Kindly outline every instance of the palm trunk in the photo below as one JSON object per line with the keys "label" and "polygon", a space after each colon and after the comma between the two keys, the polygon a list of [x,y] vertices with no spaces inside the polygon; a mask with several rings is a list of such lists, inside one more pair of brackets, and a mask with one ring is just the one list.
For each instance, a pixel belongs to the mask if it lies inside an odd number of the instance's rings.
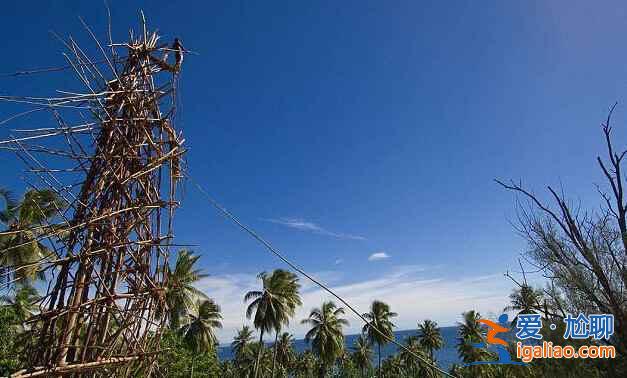
{"label": "palm trunk", "polygon": [[273,350],[273,361],[271,377],[274,378],[274,374],[275,370],[277,353],[277,347],[278,335],[280,331],[281,330],[276,330],[275,333],[275,340]]}
{"label": "palm trunk", "polygon": [[170,316],[170,329],[174,331],[178,331],[180,327],[180,320],[177,314],[173,311],[171,311]]}
{"label": "palm trunk", "polygon": [[255,365],[254,374],[254,378],[258,378],[258,371],[261,357],[263,349],[263,337],[264,331],[262,327],[260,334],[260,344],[257,359]]}
{"label": "palm trunk", "polygon": [[194,372],[195,355],[195,353],[193,357],[192,355],[192,362],[191,367],[190,378],[193,378]]}
{"label": "palm trunk", "polygon": [[381,377],[381,345],[382,344],[378,343],[378,377]]}
{"label": "palm trunk", "polygon": [[[434,349],[432,348],[430,348],[430,362],[434,365],[435,365],[434,354]],[[436,374],[434,370],[433,371],[431,367],[429,367],[429,374],[432,375]]]}

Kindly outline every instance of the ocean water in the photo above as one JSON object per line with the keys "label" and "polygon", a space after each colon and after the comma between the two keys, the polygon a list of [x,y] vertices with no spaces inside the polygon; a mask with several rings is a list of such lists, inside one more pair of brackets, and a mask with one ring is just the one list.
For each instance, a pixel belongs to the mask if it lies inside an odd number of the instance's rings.
{"label": "ocean water", "polygon": [[[435,357],[439,365],[447,370],[452,364],[460,362],[456,349],[456,345],[457,327],[442,327],[441,332],[444,342],[444,347],[435,353]],[[218,355],[221,360],[229,360],[233,358],[233,353],[229,345],[221,345],[218,350]],[[413,335],[418,336],[417,330],[406,330],[404,331],[396,331],[395,336],[397,341],[402,342],[407,337]],[[383,359],[398,352],[398,347],[392,344],[388,344],[382,348],[382,359]],[[300,354],[311,347],[302,339],[294,341],[294,349]],[[352,347],[357,339],[358,335],[347,335],[345,339],[348,347]],[[373,349],[373,356],[374,362],[376,365],[377,352],[376,345]]]}

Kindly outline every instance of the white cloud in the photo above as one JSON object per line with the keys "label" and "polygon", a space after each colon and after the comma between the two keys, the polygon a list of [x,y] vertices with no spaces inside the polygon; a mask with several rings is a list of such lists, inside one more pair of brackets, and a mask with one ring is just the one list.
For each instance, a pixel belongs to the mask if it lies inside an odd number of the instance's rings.
{"label": "white cloud", "polygon": [[[420,266],[401,266],[393,269],[377,278],[358,281],[350,280],[342,273],[338,271],[317,272],[313,275],[331,288],[360,312],[366,312],[374,299],[384,300],[399,316],[393,320],[398,329],[415,329],[417,322],[428,318],[436,321],[442,326],[452,325],[461,320],[461,313],[473,308],[485,315],[500,313],[507,302],[511,284],[499,274],[484,276],[479,275],[453,279],[440,276],[441,268]],[[258,289],[259,285],[255,274],[230,274],[205,278],[200,281],[199,288],[221,305],[224,318],[223,323],[224,328],[216,332],[221,342],[230,342],[238,329],[244,324],[253,325],[245,316],[246,305],[243,301],[244,294],[249,290]],[[303,304],[290,324],[288,331],[300,339],[306,331],[306,327],[300,324],[300,320],[306,318],[313,307],[319,307],[324,300],[333,300],[340,305],[339,301],[328,293],[301,277],[302,288],[301,293]],[[346,333],[358,333],[361,327],[361,323],[358,317],[347,311],[346,317],[350,323]]]}
{"label": "white cloud", "polygon": [[311,222],[298,218],[293,218],[285,217],[283,218],[278,218],[264,219],[265,221],[281,225],[301,231],[313,233],[332,237],[340,239],[353,240],[366,240],[366,238],[362,236],[344,233],[339,233],[330,231],[322,227],[315,223]]}
{"label": "white cloud", "polygon": [[387,253],[383,252],[377,252],[372,254],[368,257],[368,261],[374,261],[386,259],[390,258],[390,257]]}
{"label": "white cloud", "polygon": [[339,258],[335,260],[334,264],[337,265],[342,264],[344,260],[340,258]]}

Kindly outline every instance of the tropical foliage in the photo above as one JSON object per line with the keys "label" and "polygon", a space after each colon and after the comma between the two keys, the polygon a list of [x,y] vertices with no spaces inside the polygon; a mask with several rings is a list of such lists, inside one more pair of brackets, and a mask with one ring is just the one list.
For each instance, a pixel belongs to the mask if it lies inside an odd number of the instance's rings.
{"label": "tropical foliage", "polygon": [[323,377],[326,372],[344,352],[344,340],[343,327],[348,326],[348,321],[343,318],[345,308],[337,307],[333,301],[323,302],[321,308],[314,308],[307,319],[302,320],[302,324],[310,325],[311,329],[305,334],[305,340],[311,344],[312,350],[320,360],[320,375]]}
{"label": "tropical foliage", "polygon": [[0,212],[0,223],[4,224],[7,228],[4,234],[0,234],[0,284],[19,283],[28,283],[33,280],[45,278],[42,269],[42,262],[53,256],[53,252],[41,241],[47,233],[51,233],[56,227],[49,222],[64,208],[64,203],[52,190],[29,190],[20,202],[15,201],[10,191],[0,188],[0,197],[4,202],[4,207]]}
{"label": "tropical foliage", "polygon": [[422,323],[418,323],[419,339],[420,344],[428,353],[431,361],[435,361],[434,355],[434,351],[441,349],[443,345],[443,341],[441,333],[439,328],[436,322],[427,319]]}
{"label": "tropical foliage", "polygon": [[34,314],[37,308],[37,304],[41,298],[35,288],[27,284],[16,287],[14,295],[5,295],[0,297],[0,301],[7,307],[11,309],[23,329],[25,329],[25,321]]}
{"label": "tropical foliage", "polygon": [[220,377],[220,369],[216,353],[213,349],[199,353],[192,348],[180,332],[170,330],[166,330],[165,334],[162,336],[161,347],[164,352],[160,354],[158,363],[160,376],[166,377],[187,378],[194,376],[197,377],[210,377],[215,378]]}
{"label": "tropical foliage", "polygon": [[[206,275],[198,268],[199,256],[190,251],[181,250],[172,266],[166,269],[165,305],[160,316],[170,321],[161,338],[162,353],[158,356],[157,372],[159,376],[182,377],[250,378],[255,377],[307,378],[314,377],[356,378],[373,377],[439,377],[437,356],[445,342],[437,322],[428,319],[419,323],[416,331],[402,341],[396,352],[384,358],[382,349],[394,339],[394,318],[398,315],[384,302],[375,300],[363,316],[368,322],[352,345],[347,345],[344,333],[348,325],[343,308],[330,301],[323,302],[320,307],[314,308],[301,323],[308,326],[305,339],[310,347],[300,353],[295,350],[295,337],[287,331],[298,307],[302,304],[299,281],[295,274],[281,269],[259,274],[260,289],[247,292],[244,300],[248,303],[246,314],[254,328],[244,325],[232,340],[233,359],[219,362],[217,332],[222,326],[223,316],[219,305],[196,287]],[[37,262],[51,255],[49,248],[40,241],[43,231],[55,228],[49,225],[63,205],[51,192],[27,192],[22,201],[16,201],[8,191],[0,189],[1,204],[0,220],[9,232],[0,235],[1,249],[11,252],[2,255],[4,293],[0,299],[0,375],[7,375],[24,367],[24,356],[32,344],[38,324],[28,320],[37,312],[40,299],[36,278],[45,278]],[[485,346],[486,330],[478,321],[483,316],[474,309],[461,314],[455,345],[461,364],[449,367],[450,373],[459,378],[538,377],[616,377],[626,375],[627,363],[621,350],[615,361],[573,359],[556,362],[537,359],[525,366],[491,365],[463,366],[472,362],[497,360],[497,353]],[[565,312],[581,306],[579,297],[569,298],[560,290],[534,288],[525,282],[514,289],[504,310],[513,314],[534,313],[541,315],[544,326],[542,330],[543,339],[557,345],[564,345],[562,320]],[[264,345],[264,335],[274,333],[274,344]],[[591,342],[569,340],[575,346]],[[508,347],[513,357],[515,346],[512,341]],[[551,330],[548,324],[558,324],[557,330]]]}
{"label": "tropical foliage", "polygon": [[379,375],[381,375],[381,347],[394,339],[393,329],[395,326],[390,319],[397,316],[397,314],[391,311],[389,305],[381,301],[376,300],[372,303],[370,312],[363,314],[363,317],[369,322],[363,326],[362,332],[367,335],[368,339],[373,343],[377,344],[378,350],[378,363]]}
{"label": "tropical foliage", "polygon": [[[262,345],[264,333],[268,333],[274,331],[277,336],[283,326],[287,326],[290,319],[294,316],[296,308],[302,304],[299,292],[300,287],[297,276],[290,272],[280,269],[276,269],[271,275],[265,272],[259,273],[258,278],[262,281],[262,286],[261,290],[255,290],[247,292],[244,298],[245,302],[251,302],[248,307],[246,313],[247,319],[253,317],[253,323],[256,329],[260,331],[259,341]],[[258,366],[261,360],[261,347],[258,353],[254,377],[258,377],[259,370]]]}
{"label": "tropical foliage", "polygon": [[15,312],[14,307],[7,305],[2,305],[0,308],[0,340],[3,340],[0,343],[0,376],[9,376],[10,373],[17,371],[21,367],[22,349],[18,342],[18,338],[21,332],[21,326],[22,322],[20,318]]}
{"label": "tropical foliage", "polygon": [[236,336],[235,336],[231,345],[232,350],[236,359],[243,353],[253,340],[253,330],[248,326],[243,326],[238,332]]}
{"label": "tropical foliage", "polygon": [[370,370],[372,366],[372,356],[373,354],[370,341],[362,334],[358,338],[354,344],[352,357],[355,367],[360,370],[361,376],[365,376],[366,372]]}
{"label": "tropical foliage", "polygon": [[[382,357],[380,367],[373,367],[373,346],[377,339],[364,332],[347,348],[344,332],[348,323],[344,318],[344,310],[331,302],[325,302],[318,308],[313,309],[304,323],[311,327],[305,336],[311,348],[299,354],[294,350],[294,338],[289,332],[282,332],[272,346],[254,341],[254,330],[247,326],[242,327],[234,338],[232,345],[234,355],[232,360],[220,362],[218,358],[215,331],[220,328],[222,319],[219,306],[211,299],[200,300],[193,311],[181,318],[183,325],[177,330],[167,329],[161,339],[162,352],[159,356],[158,366],[159,376],[178,377],[252,378],[256,373],[259,377],[306,378],[315,377],[355,378],[374,377],[441,377],[429,361],[435,361],[435,353],[445,344],[436,322],[424,320],[413,334],[403,340],[403,348],[396,348],[398,353]],[[473,366],[453,365],[449,371],[458,378],[539,377],[618,377],[625,360],[618,359],[612,364],[602,360],[563,360],[558,364],[539,359],[526,366],[489,365]],[[7,375],[23,367],[23,350],[29,334],[23,321],[36,311],[37,290],[30,286],[21,285],[5,297],[0,307],[0,336],[4,342],[0,344],[0,374]],[[462,314],[462,320],[459,324],[456,346],[460,359],[464,363],[479,361],[496,360],[495,352],[476,345],[484,342],[485,330],[478,321],[482,316],[473,309]],[[377,318],[380,325],[394,317],[388,307],[373,302],[371,309],[371,318]],[[543,339],[558,345],[563,344],[562,329],[550,330],[548,326],[542,329]],[[543,316],[543,324],[555,323],[558,318]],[[516,296],[512,295],[512,306],[517,306]],[[557,310],[547,307],[549,315]],[[514,353],[512,344],[509,351]]]}
{"label": "tropical foliage", "polygon": [[[539,313],[544,303],[542,289],[536,289],[524,282],[520,287],[512,292],[509,297],[510,299],[510,304],[504,308],[504,312],[515,312],[516,316],[512,319],[512,324],[516,323],[518,313],[519,314],[532,314]],[[548,311],[548,309],[544,307],[544,311]]]}
{"label": "tropical foliage", "polygon": [[168,267],[166,289],[166,295],[165,295],[171,330],[178,330],[180,327],[180,321],[182,317],[195,311],[199,299],[207,299],[206,295],[194,286],[201,279],[208,276],[195,267],[200,257],[187,250],[180,250],[173,269]]}
{"label": "tropical foliage", "polygon": [[198,314],[189,314],[190,320],[187,324],[182,327],[181,331],[184,336],[184,339],[195,353],[202,353],[212,351],[218,343],[214,330],[217,328],[222,328],[222,317],[220,307],[211,299],[200,301],[197,306],[198,310]]}
{"label": "tropical foliage", "polygon": [[[296,357],[294,349],[294,336],[287,332],[283,332],[278,338],[276,342],[274,348],[275,352],[275,361],[278,365],[281,370],[281,376],[286,375],[288,368],[292,366],[294,362]],[[273,362],[273,366],[275,365]]]}

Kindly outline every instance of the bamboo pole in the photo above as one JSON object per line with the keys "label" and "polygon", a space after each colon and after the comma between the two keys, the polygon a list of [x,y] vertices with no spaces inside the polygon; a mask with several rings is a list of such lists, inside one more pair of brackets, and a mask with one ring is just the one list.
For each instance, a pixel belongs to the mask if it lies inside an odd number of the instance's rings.
{"label": "bamboo pole", "polygon": [[[21,237],[27,232],[36,237],[4,247],[0,254],[10,253],[33,242],[50,244],[57,255],[8,268],[6,275],[9,279],[21,270],[41,268],[48,276],[50,284],[40,306],[40,311],[28,321],[38,339],[30,350],[28,368],[17,373],[15,377],[31,377],[52,375],[93,376],[105,370],[123,376],[143,366],[154,372],[155,359],[159,351],[159,338],[167,321],[165,290],[169,250],[172,246],[174,210],[180,205],[176,195],[177,182],[182,178],[180,166],[186,151],[183,138],[174,126],[176,83],[185,51],[177,39],[171,44],[157,45],[159,38],[155,32],[150,32],[142,14],[141,34],[125,43],[107,42],[108,52],[82,20],[83,25],[96,44],[102,57],[94,60],[70,37],[67,41],[57,37],[66,48],[67,66],[85,88],[85,93],[61,90],[53,97],[15,96],[0,96],[0,101],[36,107],[3,120],[0,125],[36,111],[49,110],[56,122],[55,126],[13,130],[18,136],[0,137],[0,149],[15,153],[27,166],[26,172],[35,175],[43,187],[49,187],[65,199],[68,209],[63,211],[63,223],[39,225],[0,232],[4,237]],[[76,175],[78,184],[63,184],[70,175]],[[67,146],[61,149],[55,139],[61,139]],[[168,52],[174,52],[174,58],[168,59]],[[85,120],[85,109],[92,116]],[[76,115],[84,121],[76,122]]]}

